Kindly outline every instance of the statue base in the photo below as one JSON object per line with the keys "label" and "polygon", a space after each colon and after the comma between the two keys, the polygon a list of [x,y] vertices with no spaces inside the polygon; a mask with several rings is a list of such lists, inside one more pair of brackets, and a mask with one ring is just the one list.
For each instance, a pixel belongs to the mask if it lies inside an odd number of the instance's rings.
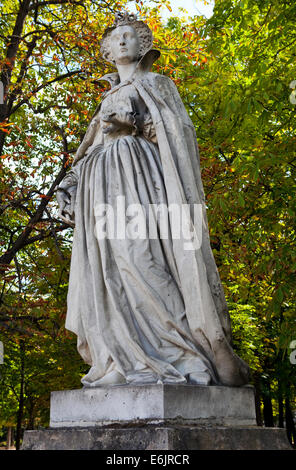
{"label": "statue base", "polygon": [[256,426],[254,395],[253,387],[249,386],[236,388],[219,386],[205,386],[162,384],[150,385],[122,385],[93,388],[85,388],[78,390],[51,392],[50,429],[25,431],[22,450],[173,450],[263,449],[290,449],[285,429],[263,428]]}
{"label": "statue base", "polygon": [[195,424],[207,423],[223,425],[256,425],[254,394],[253,387],[249,386],[238,388],[215,386],[180,385],[166,384],[150,384],[148,385],[128,385],[106,386],[94,388],[85,388],[77,390],[52,392],[50,410],[50,427],[78,427],[101,426],[116,424]]}
{"label": "statue base", "polygon": [[241,427],[197,426],[162,426],[146,425],[141,427],[91,427],[61,428],[25,431],[22,450],[92,450],[133,451],[140,450],[144,451],[173,450],[183,451],[198,450],[292,450],[287,438],[285,429],[257,427]]}

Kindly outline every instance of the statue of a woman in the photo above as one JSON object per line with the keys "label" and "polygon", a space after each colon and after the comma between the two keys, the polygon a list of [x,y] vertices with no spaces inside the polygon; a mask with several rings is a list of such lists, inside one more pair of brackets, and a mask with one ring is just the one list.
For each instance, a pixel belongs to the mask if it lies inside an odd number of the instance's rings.
{"label": "statue of a woman", "polygon": [[[106,30],[102,39],[101,47],[104,58],[116,65],[118,73],[109,74],[102,78],[110,82],[111,88],[105,95],[91,122],[77,153],[71,170],[64,179],[57,192],[61,217],[71,225],[75,225],[69,285],[66,327],[78,336],[78,351],[91,368],[82,380],[83,385],[92,387],[109,384],[160,383],[220,384],[240,387],[248,382],[249,368],[234,352],[231,346],[231,332],[229,316],[221,283],[210,245],[195,130],[174,84],[168,77],[150,72],[152,64],[161,54],[152,48],[153,37],[150,30],[145,23],[126,13],[117,15],[114,26]],[[98,236],[97,226],[102,206],[111,207],[116,220],[120,220],[118,201],[124,199],[126,209],[134,204],[143,206],[144,221],[148,225],[148,207],[154,204],[170,207],[189,207],[189,224],[194,233],[201,233],[201,241],[192,249],[185,248],[184,237],[172,236],[174,220],[168,210],[169,237],[161,237],[157,219],[156,237],[137,237],[121,236]],[[197,206],[202,208],[200,217],[194,219],[193,208]],[[125,225],[130,221],[130,213],[127,209],[121,222]],[[119,233],[123,227],[117,222]]]}

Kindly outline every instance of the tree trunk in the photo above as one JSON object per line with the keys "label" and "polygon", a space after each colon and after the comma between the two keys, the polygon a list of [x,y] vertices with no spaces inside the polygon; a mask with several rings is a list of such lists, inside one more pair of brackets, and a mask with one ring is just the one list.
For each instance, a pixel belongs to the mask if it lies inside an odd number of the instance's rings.
{"label": "tree trunk", "polygon": [[12,446],[12,428],[10,425],[7,430],[7,440],[6,447],[8,451]]}
{"label": "tree trunk", "polygon": [[264,397],[263,398],[263,403],[264,407],[263,409],[264,423],[266,427],[274,427],[273,412],[271,398],[266,396]]}
{"label": "tree trunk", "polygon": [[292,446],[296,448],[296,430],[292,412],[290,404],[290,400],[288,396],[286,396],[285,403],[285,413],[286,425],[287,435],[288,439]]}
{"label": "tree trunk", "polygon": [[263,393],[262,392],[263,398],[263,409],[264,425],[267,427],[274,427],[274,421],[272,403],[270,391],[270,382],[266,379],[264,386],[265,384],[265,389]]}
{"label": "tree trunk", "polygon": [[280,386],[279,387],[278,398],[279,416],[279,421],[278,425],[280,428],[284,428],[284,410],[283,397],[282,392]]}
{"label": "tree trunk", "polygon": [[24,390],[25,368],[25,344],[24,340],[20,340],[20,384],[19,405],[17,415],[16,442],[15,440],[16,450],[20,450],[20,445],[22,434],[22,425],[24,406]]}
{"label": "tree trunk", "polygon": [[32,400],[30,400],[28,410],[29,414],[28,429],[32,430],[34,429],[35,419],[34,410],[35,412],[35,402]]}
{"label": "tree trunk", "polygon": [[255,403],[256,421],[258,426],[263,426],[263,423],[261,409],[261,396],[260,377],[257,375],[254,376],[255,397]]}
{"label": "tree trunk", "polygon": [[[24,25],[25,20],[27,15],[29,11],[31,0],[24,0],[20,4],[19,9],[14,27],[9,43],[6,53],[6,60],[0,78],[2,82],[4,90],[4,104],[0,108],[0,122],[6,121],[7,113],[7,107],[8,89],[10,85],[12,73],[14,66],[16,56],[19,46]],[[0,155],[3,149],[6,134],[0,131]]]}

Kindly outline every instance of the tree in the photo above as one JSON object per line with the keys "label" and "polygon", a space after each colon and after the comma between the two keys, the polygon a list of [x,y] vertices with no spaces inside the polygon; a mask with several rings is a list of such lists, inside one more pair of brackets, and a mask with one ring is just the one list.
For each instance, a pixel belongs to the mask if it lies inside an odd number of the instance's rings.
{"label": "tree", "polygon": [[[220,0],[215,3],[214,14],[205,27],[204,37],[208,37],[207,46],[209,58],[196,94],[201,111],[194,114],[204,158],[204,169],[211,178],[206,180],[212,237],[217,244],[216,256],[221,260],[221,271],[226,286],[228,299],[233,306],[232,315],[235,331],[241,320],[241,310],[248,308],[251,315],[246,319],[238,347],[246,358],[247,333],[249,326],[256,327],[258,333],[250,337],[249,351],[252,346],[256,359],[250,362],[258,392],[264,404],[263,410],[266,425],[274,423],[274,412],[283,413],[283,399],[289,408],[295,406],[295,372],[289,360],[289,344],[296,336],[295,303],[295,137],[294,129],[295,107],[289,100],[290,91],[289,84],[295,77],[295,48],[296,38],[294,26],[295,2],[239,1],[231,2]],[[295,442],[295,433],[292,421],[288,419],[286,423],[291,442]]]}

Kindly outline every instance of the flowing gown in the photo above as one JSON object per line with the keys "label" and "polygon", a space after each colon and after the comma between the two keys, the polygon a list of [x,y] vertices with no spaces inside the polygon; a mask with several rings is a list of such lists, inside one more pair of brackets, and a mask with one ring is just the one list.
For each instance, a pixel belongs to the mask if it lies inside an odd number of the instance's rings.
{"label": "flowing gown", "polygon": [[[110,133],[102,144],[98,145],[69,172],[63,183],[75,201],[75,225],[69,284],[66,328],[76,333],[78,337],[78,351],[91,368],[81,381],[86,386],[98,386],[105,383],[140,383],[187,383],[214,384],[218,382],[215,368],[200,344],[194,340],[187,320],[178,272],[174,257],[170,225],[167,237],[161,237],[160,220],[155,216],[154,221],[156,228],[153,239],[148,237],[150,205],[168,204],[160,156],[151,120],[146,113],[146,124],[140,133],[132,129]],[[116,112],[143,112],[145,106],[135,88],[128,84],[122,84],[107,94],[102,103],[100,114]],[[133,210],[142,206],[141,217],[147,236],[136,236]],[[104,206],[115,219],[115,227],[103,210]],[[119,202],[124,201],[126,211],[122,212]],[[130,233],[123,233],[123,227],[131,228]],[[116,379],[109,378],[116,371]],[[101,236],[105,229],[107,236]]]}

